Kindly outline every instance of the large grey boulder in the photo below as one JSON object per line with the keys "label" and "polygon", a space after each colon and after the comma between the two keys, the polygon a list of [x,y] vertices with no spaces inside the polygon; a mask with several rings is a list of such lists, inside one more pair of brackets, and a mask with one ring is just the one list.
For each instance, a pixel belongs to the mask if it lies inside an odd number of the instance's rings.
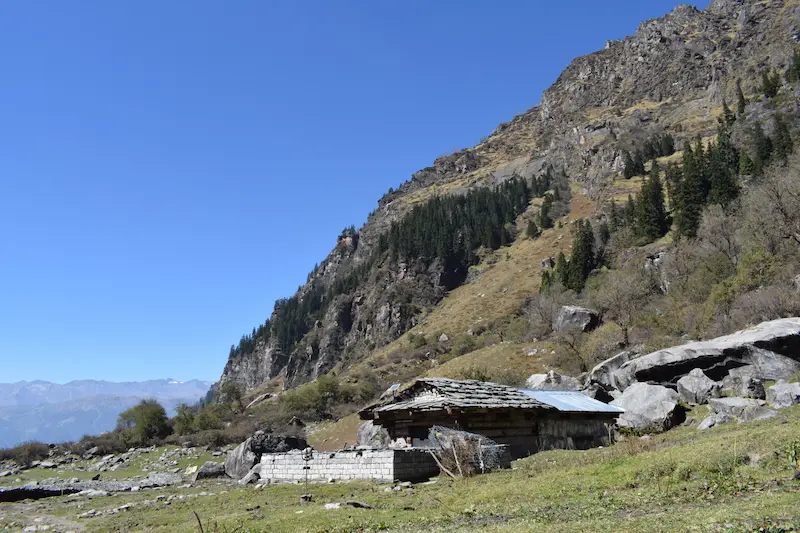
{"label": "large grey boulder", "polygon": [[730,369],[728,375],[723,378],[722,383],[722,390],[730,396],[756,399],[765,400],[765,392],[762,380],[758,377],[759,373],[758,369],[752,365],[744,366]]}
{"label": "large grey boulder", "polygon": [[615,386],[621,390],[637,382],[650,382],[674,387],[679,379],[695,368],[700,368],[712,380],[719,381],[728,374],[731,369],[750,364],[755,370],[755,378],[763,380],[775,380],[788,377],[800,370],[800,318],[795,317],[765,322],[751,328],[712,340],[692,342],[647,354],[623,363],[616,371],[614,377]]}
{"label": "large grey boulder", "polygon": [[194,482],[200,479],[216,478],[225,476],[225,467],[224,463],[211,461],[206,461],[193,475],[190,481]]}
{"label": "large grey boulder", "polygon": [[619,427],[643,431],[649,431],[658,432],[667,430],[685,421],[685,410],[679,403],[679,396],[677,392],[662,386],[643,383],[635,383],[626,389],[619,398],[609,403],[626,410],[618,419]]}
{"label": "large grey boulder", "polygon": [[251,448],[253,437],[247,439],[232,450],[227,453],[224,465],[226,475],[234,479],[238,480],[247,475],[253,467],[260,459]]}
{"label": "large grey boulder", "polygon": [[588,332],[596,328],[599,324],[599,312],[585,308],[573,306],[563,306],[560,310],[554,322],[553,327],[554,331],[562,331],[572,329],[576,329],[584,332]]}
{"label": "large grey boulder", "polygon": [[788,383],[784,380],[780,380],[766,391],[766,398],[768,403],[773,407],[779,409],[789,407],[793,405],[800,404],[800,383]]}
{"label": "large grey boulder", "polygon": [[758,407],[764,406],[765,402],[762,400],[734,397],[727,397],[725,398],[717,398],[708,400],[708,405],[711,412],[719,414],[724,414],[735,418],[739,418],[747,408]]}
{"label": "large grey boulder", "polygon": [[262,431],[256,431],[253,435],[227,454],[224,465],[226,474],[230,477],[238,480],[245,476],[261,459],[263,453],[281,453],[296,449],[304,449],[308,446],[306,440],[298,437],[272,435]]}
{"label": "large grey boulder", "polygon": [[767,403],[762,400],[732,397],[733,398],[724,398],[710,399],[708,403],[710,410],[716,414],[738,419],[740,423],[762,420],[775,416],[777,412],[763,406]]}
{"label": "large grey boulder", "polygon": [[558,390],[577,391],[582,388],[581,382],[577,379],[569,376],[563,375],[551,370],[545,374],[532,374],[526,381],[525,388],[537,390]]}
{"label": "large grey boulder", "polygon": [[682,401],[691,404],[704,404],[710,398],[719,396],[721,385],[707,377],[701,369],[697,368],[692,370],[689,374],[679,379],[677,383],[677,391]]}
{"label": "large grey boulder", "polygon": [[608,391],[621,388],[618,383],[616,378],[617,372],[622,366],[640,355],[636,350],[628,350],[619,353],[612,357],[600,363],[591,370],[586,379],[586,385],[596,384],[602,387]]}
{"label": "large grey boulder", "polygon": [[365,421],[358,429],[356,438],[358,446],[372,448],[376,448],[380,449],[389,447],[391,440],[387,430],[383,426],[374,424],[372,421]]}

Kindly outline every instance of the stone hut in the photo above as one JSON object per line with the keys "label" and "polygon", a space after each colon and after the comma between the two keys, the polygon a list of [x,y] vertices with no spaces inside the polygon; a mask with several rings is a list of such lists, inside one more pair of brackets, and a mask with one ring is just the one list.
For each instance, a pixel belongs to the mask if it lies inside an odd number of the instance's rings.
{"label": "stone hut", "polygon": [[595,400],[579,392],[569,391],[546,391],[523,389],[487,382],[438,378],[417,379],[411,384],[361,411],[360,417],[386,429],[393,441],[402,440],[412,447],[426,447],[429,429],[434,425],[463,430],[482,435],[498,443],[508,446],[512,457],[516,459],[547,449],[585,449],[607,444],[609,436],[608,428],[624,410]]}

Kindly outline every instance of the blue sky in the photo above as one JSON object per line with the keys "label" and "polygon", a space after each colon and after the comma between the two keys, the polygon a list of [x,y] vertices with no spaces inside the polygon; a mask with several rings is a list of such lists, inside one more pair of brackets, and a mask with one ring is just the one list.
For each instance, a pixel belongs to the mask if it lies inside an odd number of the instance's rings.
{"label": "blue sky", "polygon": [[661,0],[531,2],[435,1],[376,2],[372,0],[271,2],[264,1],[44,0],[5,2],[0,7],[0,101],[0,369],[0,382],[40,379],[62,382],[82,378],[133,380],[164,377],[218,379],[232,342],[268,317],[276,298],[291,295],[313,266],[327,255],[342,227],[362,224],[382,194],[446,152],[472,145],[504,121],[534,105],[572,58],[602,48],[606,40],[632,34],[640,21],[669,12],[678,2]]}

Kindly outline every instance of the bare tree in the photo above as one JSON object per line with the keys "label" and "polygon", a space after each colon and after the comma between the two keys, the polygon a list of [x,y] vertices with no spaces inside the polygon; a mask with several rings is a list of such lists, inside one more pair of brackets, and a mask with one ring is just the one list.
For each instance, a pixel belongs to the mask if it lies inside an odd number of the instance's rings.
{"label": "bare tree", "polygon": [[706,208],[703,214],[702,221],[698,233],[698,239],[701,247],[710,253],[719,253],[728,259],[734,269],[738,263],[741,253],[741,243],[740,234],[742,223],[737,209],[725,211],[718,204]]}
{"label": "bare tree", "polygon": [[549,335],[553,329],[553,324],[562,306],[567,304],[575,297],[572,293],[566,289],[559,283],[555,283],[545,292],[528,298],[523,307],[523,314],[528,318],[532,335],[539,338]]}
{"label": "bare tree", "polygon": [[795,247],[800,245],[800,178],[800,156],[793,154],[786,167],[773,167],[747,197],[746,208],[747,213],[746,226],[747,233],[754,244],[772,254],[779,254],[787,242]]}
{"label": "bare tree", "polygon": [[627,346],[629,342],[629,331],[636,317],[637,313],[643,309],[655,292],[653,281],[647,273],[640,269],[627,268],[610,271],[603,280],[593,298],[602,311],[620,326],[623,336],[623,343]]}

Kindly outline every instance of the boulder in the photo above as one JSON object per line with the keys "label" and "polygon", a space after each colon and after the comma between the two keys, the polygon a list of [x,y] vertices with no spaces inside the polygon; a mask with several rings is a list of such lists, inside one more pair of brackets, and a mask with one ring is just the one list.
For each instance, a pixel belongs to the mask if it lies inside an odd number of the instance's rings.
{"label": "boulder", "polygon": [[551,370],[545,374],[534,374],[529,377],[526,382],[526,388],[537,390],[560,390],[577,391],[582,388],[581,382],[577,379],[572,377],[563,375]]}
{"label": "boulder", "polygon": [[626,389],[619,398],[609,403],[626,410],[618,419],[619,427],[642,431],[652,431],[657,432],[664,431],[682,423],[685,419],[685,410],[679,403],[679,396],[677,392],[662,386],[643,383],[635,383]]}
{"label": "boulder", "polygon": [[194,482],[200,479],[216,478],[225,476],[225,464],[220,462],[208,461],[198,468],[198,470],[192,475],[191,481]]}
{"label": "boulder", "polygon": [[711,399],[708,401],[709,409],[714,413],[727,415],[733,418],[740,418],[747,408],[762,407],[766,403],[762,400],[735,397],[730,397],[728,398],[721,398]]}
{"label": "boulder", "polygon": [[610,358],[600,363],[591,370],[586,379],[586,384],[596,384],[604,388],[608,391],[619,389],[617,382],[616,375],[617,371],[626,363],[639,356],[639,351],[631,350],[621,352]]}
{"label": "boulder", "polygon": [[763,384],[758,377],[758,369],[752,365],[746,365],[744,366],[730,369],[728,375],[723,378],[722,383],[722,390],[730,396],[765,400],[765,393]]}
{"label": "boulder", "polygon": [[679,379],[677,383],[677,390],[681,400],[690,404],[705,404],[709,398],[719,396],[721,385],[707,377],[701,369],[697,368],[692,370],[689,374]]}
{"label": "boulder", "polygon": [[246,475],[260,459],[251,449],[252,437],[247,439],[232,450],[227,453],[224,465],[226,475],[234,479],[240,479]]}
{"label": "boulder", "polygon": [[[580,392],[585,395],[596,400],[600,401],[604,403],[608,403],[614,400],[615,396],[610,393],[600,386],[596,384],[591,384],[580,391]],[[617,393],[620,391],[612,391]]]}
{"label": "boulder", "polygon": [[297,437],[272,435],[261,431],[256,431],[253,436],[247,439],[235,448],[227,453],[224,465],[226,475],[237,480],[245,476],[261,459],[263,453],[281,453],[296,449],[305,449],[308,445],[304,439]]}
{"label": "boulder", "polygon": [[356,443],[358,446],[372,448],[388,448],[391,440],[387,430],[383,426],[374,424],[372,421],[365,421],[359,428],[357,432],[357,439]]}
{"label": "boulder", "polygon": [[584,332],[588,332],[596,328],[599,324],[599,312],[581,307],[571,306],[562,306],[553,325],[554,331],[561,331],[571,329],[577,329]]}
{"label": "boulder", "polygon": [[788,383],[784,380],[780,380],[766,391],[766,398],[768,403],[773,407],[779,409],[789,407],[793,405],[800,404],[800,383]]}
{"label": "boulder", "polygon": [[711,414],[706,418],[698,425],[697,429],[702,431],[731,421],[733,419],[729,416],[724,414]]}
{"label": "boulder", "polygon": [[260,479],[260,473],[259,475],[260,468],[260,464],[254,466],[247,474],[238,481],[238,484],[242,485],[246,485],[258,483]]}
{"label": "boulder", "polygon": [[674,387],[679,379],[695,368],[700,368],[711,380],[720,381],[734,368],[750,365],[754,368],[754,379],[773,380],[784,378],[800,371],[800,318],[795,317],[764,322],[754,327],[708,341],[697,341],[650,353],[623,363],[614,374],[615,388],[622,390],[636,382],[648,382]]}

